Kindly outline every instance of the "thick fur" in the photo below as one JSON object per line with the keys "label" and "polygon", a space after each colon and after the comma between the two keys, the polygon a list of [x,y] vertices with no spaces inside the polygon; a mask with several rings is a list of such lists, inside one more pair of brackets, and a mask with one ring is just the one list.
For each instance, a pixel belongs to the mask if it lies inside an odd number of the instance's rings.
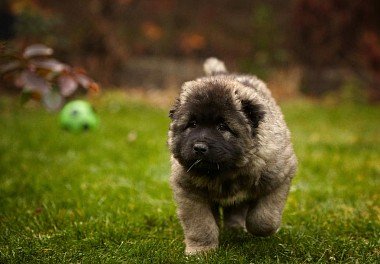
{"label": "thick fur", "polygon": [[263,82],[254,76],[244,75],[228,74],[223,63],[214,58],[206,60],[204,67],[209,76],[183,84],[180,95],[170,113],[171,121],[168,143],[172,154],[171,159],[172,166],[171,183],[178,209],[178,215],[184,230],[186,249],[188,255],[216,248],[218,244],[220,213],[219,207],[223,208],[224,227],[241,228],[254,235],[263,236],[271,235],[279,229],[284,207],[292,179],[296,171],[297,160],[292,147],[289,132],[280,109]]}

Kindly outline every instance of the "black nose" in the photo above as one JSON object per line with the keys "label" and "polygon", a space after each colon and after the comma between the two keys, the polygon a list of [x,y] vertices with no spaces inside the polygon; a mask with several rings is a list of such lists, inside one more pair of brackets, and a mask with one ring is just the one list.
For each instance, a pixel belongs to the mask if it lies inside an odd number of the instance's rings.
{"label": "black nose", "polygon": [[208,146],[204,143],[195,143],[193,147],[193,150],[198,154],[206,154],[208,151]]}

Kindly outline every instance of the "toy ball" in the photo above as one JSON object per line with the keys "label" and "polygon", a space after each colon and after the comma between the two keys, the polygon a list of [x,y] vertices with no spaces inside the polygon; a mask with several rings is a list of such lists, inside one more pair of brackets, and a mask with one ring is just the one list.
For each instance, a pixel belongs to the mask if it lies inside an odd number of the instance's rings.
{"label": "toy ball", "polygon": [[63,129],[73,132],[80,132],[95,129],[98,125],[98,119],[92,107],[88,102],[81,100],[77,100],[67,103],[61,111],[60,116],[60,122]]}

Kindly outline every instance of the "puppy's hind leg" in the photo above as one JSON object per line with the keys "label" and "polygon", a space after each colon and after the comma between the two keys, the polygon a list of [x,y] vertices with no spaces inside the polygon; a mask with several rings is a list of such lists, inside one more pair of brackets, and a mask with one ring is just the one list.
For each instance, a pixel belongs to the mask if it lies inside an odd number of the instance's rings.
{"label": "puppy's hind leg", "polygon": [[279,229],[281,222],[283,209],[285,204],[290,185],[290,180],[288,180],[276,189],[251,203],[248,210],[246,220],[246,227],[249,232],[254,235],[259,236],[268,236],[276,233]]}
{"label": "puppy's hind leg", "polygon": [[235,229],[239,230],[240,229],[246,231],[246,217],[248,209],[248,204],[243,203],[241,204],[235,205],[223,208],[223,217],[224,227],[228,229]]}

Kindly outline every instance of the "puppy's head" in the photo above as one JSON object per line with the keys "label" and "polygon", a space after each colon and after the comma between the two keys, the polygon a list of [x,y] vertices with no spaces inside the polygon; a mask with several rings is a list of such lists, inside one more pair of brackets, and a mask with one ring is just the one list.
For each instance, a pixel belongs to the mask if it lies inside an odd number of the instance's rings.
{"label": "puppy's head", "polygon": [[169,146],[174,156],[185,169],[189,172],[205,175],[224,173],[245,165],[252,153],[256,138],[256,132],[264,114],[261,106],[250,99],[242,99],[241,91],[247,88],[229,78],[205,78],[185,83],[182,88],[181,94],[170,113],[172,121],[169,133]]}

